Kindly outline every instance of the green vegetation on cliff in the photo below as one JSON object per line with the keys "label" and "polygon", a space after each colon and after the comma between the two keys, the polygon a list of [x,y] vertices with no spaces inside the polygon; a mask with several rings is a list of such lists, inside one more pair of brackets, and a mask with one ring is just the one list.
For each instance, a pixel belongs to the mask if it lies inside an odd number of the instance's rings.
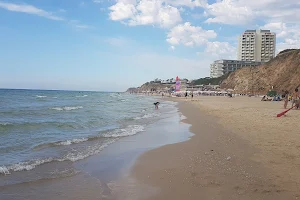
{"label": "green vegetation on cliff", "polygon": [[220,83],[230,75],[228,74],[224,75],[220,77],[216,78],[205,77],[207,78],[202,78],[192,81],[192,83],[190,84],[195,85],[217,85],[222,84]]}

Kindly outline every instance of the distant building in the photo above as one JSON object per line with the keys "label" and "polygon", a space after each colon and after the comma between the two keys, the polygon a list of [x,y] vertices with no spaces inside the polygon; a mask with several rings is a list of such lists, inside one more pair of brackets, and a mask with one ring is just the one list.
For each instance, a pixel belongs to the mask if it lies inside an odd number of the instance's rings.
{"label": "distant building", "polygon": [[171,78],[173,79],[162,80],[161,83],[164,84],[175,84],[175,79]]}
{"label": "distant building", "polygon": [[238,54],[238,60],[246,61],[250,61],[267,62],[273,58],[275,57],[276,43],[276,34],[274,33],[269,30],[247,30],[239,37]]}
{"label": "distant building", "polygon": [[163,80],[157,78],[153,81],[151,82],[153,83],[161,83],[162,81]]}
{"label": "distant building", "polygon": [[184,79],[180,79],[181,84],[188,84],[189,82],[189,80],[185,78]]}
{"label": "distant building", "polygon": [[230,72],[232,72],[243,67],[251,67],[260,65],[264,62],[247,61],[235,60],[218,60],[213,62],[210,67],[210,77],[213,78],[217,78]]}

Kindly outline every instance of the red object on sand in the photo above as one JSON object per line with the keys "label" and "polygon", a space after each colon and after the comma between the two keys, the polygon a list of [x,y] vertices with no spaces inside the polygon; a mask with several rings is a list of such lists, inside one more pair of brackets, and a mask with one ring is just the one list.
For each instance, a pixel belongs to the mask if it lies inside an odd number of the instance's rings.
{"label": "red object on sand", "polygon": [[295,107],[294,105],[293,107],[289,108],[289,109],[282,112],[278,114],[277,113],[277,117],[281,117],[282,116]]}

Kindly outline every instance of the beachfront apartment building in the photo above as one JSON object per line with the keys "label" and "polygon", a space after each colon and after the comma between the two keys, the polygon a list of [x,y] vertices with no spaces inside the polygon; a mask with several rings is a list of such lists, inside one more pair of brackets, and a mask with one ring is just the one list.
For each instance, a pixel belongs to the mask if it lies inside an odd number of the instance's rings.
{"label": "beachfront apartment building", "polygon": [[227,74],[243,67],[252,67],[257,66],[263,64],[263,62],[251,61],[232,60],[226,60],[222,59],[224,60],[217,60],[213,62],[210,66],[210,78],[217,78],[223,75]]}
{"label": "beachfront apartment building", "polygon": [[276,34],[272,32],[269,30],[247,30],[239,37],[238,52],[238,60],[244,61],[248,61],[267,62],[270,60],[275,57],[276,43]]}

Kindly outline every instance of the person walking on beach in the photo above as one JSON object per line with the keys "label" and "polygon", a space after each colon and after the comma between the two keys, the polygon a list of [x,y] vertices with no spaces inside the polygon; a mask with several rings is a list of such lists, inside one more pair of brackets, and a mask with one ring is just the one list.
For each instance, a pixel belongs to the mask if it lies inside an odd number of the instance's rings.
{"label": "person walking on beach", "polygon": [[288,104],[289,98],[289,93],[287,90],[283,93],[282,97],[284,101],[284,109],[286,109]]}
{"label": "person walking on beach", "polygon": [[296,88],[295,91],[292,96],[293,101],[292,104],[292,108],[295,104],[296,109],[300,108],[299,107],[300,100],[300,96],[298,88]]}
{"label": "person walking on beach", "polygon": [[187,90],[185,93],[185,98],[187,98],[188,94]]}

